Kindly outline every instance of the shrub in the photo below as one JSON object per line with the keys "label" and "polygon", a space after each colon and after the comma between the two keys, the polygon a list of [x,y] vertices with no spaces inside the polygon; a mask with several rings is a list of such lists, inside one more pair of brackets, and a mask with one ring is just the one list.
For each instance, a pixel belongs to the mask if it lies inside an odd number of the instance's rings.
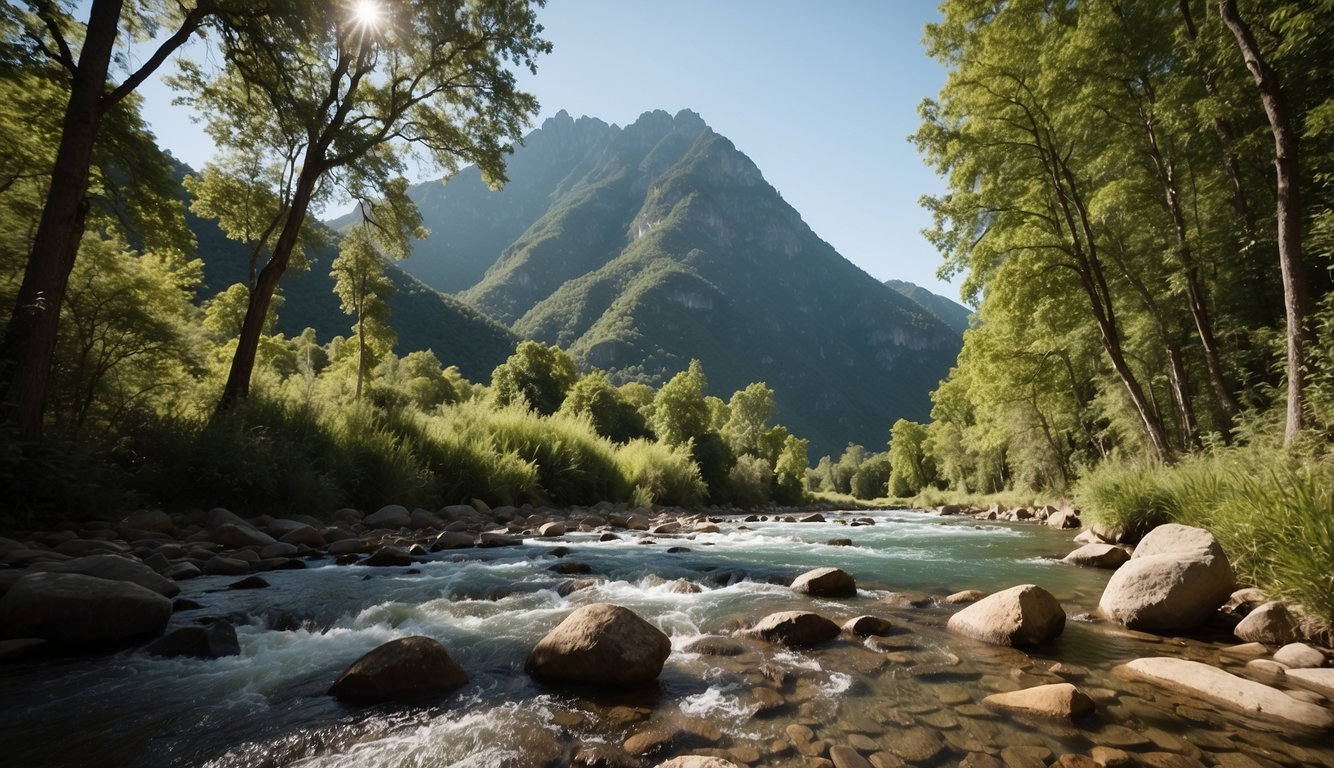
{"label": "shrub", "polygon": [[731,500],[740,507],[753,507],[763,505],[769,501],[773,475],[769,462],[765,459],[746,454],[737,458],[735,463],[729,471],[728,476]]}
{"label": "shrub", "polygon": [[618,464],[633,489],[632,500],[641,507],[653,504],[693,507],[701,504],[707,490],[700,476],[699,469],[685,447],[672,447],[645,440],[632,440],[617,451]]}

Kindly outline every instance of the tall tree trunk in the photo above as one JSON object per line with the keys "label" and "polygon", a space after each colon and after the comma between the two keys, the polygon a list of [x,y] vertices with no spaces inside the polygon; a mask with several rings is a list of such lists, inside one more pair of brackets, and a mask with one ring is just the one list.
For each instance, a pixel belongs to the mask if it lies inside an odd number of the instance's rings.
{"label": "tall tree trunk", "polygon": [[308,153],[293,193],[292,202],[286,220],[268,261],[258,274],[250,293],[247,309],[225,387],[217,409],[219,413],[228,410],[248,395],[259,342],[271,302],[295,247],[320,175],[317,148],[313,145]]}
{"label": "tall tree trunk", "polygon": [[[1229,422],[1239,414],[1240,407],[1224,377],[1198,271],[1189,242],[1186,220],[1180,201],[1180,193],[1173,164],[1165,158],[1158,137],[1152,111],[1153,93],[1147,75],[1142,75],[1150,103],[1141,113],[1149,149],[1163,192],[1165,205],[1172,221],[1176,244],[1175,253],[1182,266],[1186,287],[1188,307],[1199,339],[1211,385],[1221,407]],[[1193,439],[1188,431],[1188,441]]]}
{"label": "tall tree trunk", "polygon": [[0,366],[11,367],[2,398],[5,418],[15,423],[19,440],[35,442],[42,438],[44,411],[62,304],[84,229],[92,153],[103,111],[102,98],[106,89],[108,69],[117,34],[123,0],[93,0],[83,44],[73,77],[50,185],[22,283],[0,351]]}
{"label": "tall tree trunk", "polygon": [[1284,443],[1291,446],[1305,424],[1304,406],[1305,360],[1308,332],[1305,326],[1308,305],[1307,288],[1303,274],[1301,205],[1299,171],[1298,138],[1292,126],[1278,76],[1262,54],[1249,26],[1240,18],[1235,0],[1220,0],[1220,10],[1223,21],[1232,33],[1255,82],[1274,137],[1277,203],[1276,210],[1279,258],[1285,304],[1287,355],[1287,407]]}

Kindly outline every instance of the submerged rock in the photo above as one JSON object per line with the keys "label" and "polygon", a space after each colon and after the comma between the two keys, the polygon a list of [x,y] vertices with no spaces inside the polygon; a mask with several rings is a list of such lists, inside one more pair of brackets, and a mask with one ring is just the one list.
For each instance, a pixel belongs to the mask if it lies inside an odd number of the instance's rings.
{"label": "submerged rock", "polygon": [[736,763],[717,757],[693,755],[675,757],[664,762],[657,764],[656,768],[743,768]]}
{"label": "submerged rock", "polygon": [[993,694],[984,698],[982,702],[987,707],[1033,716],[1063,719],[1075,719],[1092,712],[1095,706],[1093,700],[1071,683],[1058,683],[1028,688],[1011,692]]}
{"label": "submerged rock", "polygon": [[1186,693],[1240,713],[1268,720],[1324,729],[1334,727],[1334,713],[1322,707],[1295,699],[1279,690],[1232,674],[1203,663],[1175,658],[1142,658],[1117,667],[1113,672],[1124,677],[1142,680],[1173,690]]}
{"label": "submerged rock", "polygon": [[231,624],[225,621],[216,621],[206,626],[191,626],[178,629],[153,642],[145,650],[148,654],[166,657],[177,657],[182,656],[211,659],[240,655],[239,643],[235,630]]}
{"label": "submerged rock", "polygon": [[468,683],[468,676],[452,659],[443,645],[434,639],[422,636],[410,636],[385,643],[356,660],[342,674],[329,690],[330,695],[346,700],[372,702],[404,699],[445,693]]}
{"label": "submerged rock", "polygon": [[117,648],[162,633],[172,613],[172,603],[166,597],[131,582],[107,580],[79,574],[33,573],[20,578],[0,601],[0,632],[12,637],[32,637],[44,639],[60,645],[100,650]]}
{"label": "submerged rock", "polygon": [[605,603],[596,603],[578,609],[540,640],[525,662],[525,670],[535,677],[551,681],[618,686],[635,685],[657,679],[671,650],[670,640],[664,633],[628,609]]}
{"label": "submerged rock", "polygon": [[1066,614],[1055,597],[1041,587],[1029,584],[1017,586],[989,596],[963,609],[949,619],[947,625],[951,631],[991,644],[1019,647],[1039,645],[1060,635],[1065,627]]}
{"label": "submerged rock", "polygon": [[1157,527],[1144,537],[1129,561],[1113,574],[1100,598],[1099,609],[1104,615],[1133,629],[1150,631],[1169,632],[1191,629],[1207,621],[1231,594],[1235,586],[1235,579],[1228,558],[1212,534],[1202,529],[1176,524],[1169,524]]}
{"label": "submerged rock", "polygon": [[851,597],[856,595],[856,586],[853,577],[840,569],[829,567],[811,570],[800,575],[792,582],[791,588],[793,592],[819,597]]}

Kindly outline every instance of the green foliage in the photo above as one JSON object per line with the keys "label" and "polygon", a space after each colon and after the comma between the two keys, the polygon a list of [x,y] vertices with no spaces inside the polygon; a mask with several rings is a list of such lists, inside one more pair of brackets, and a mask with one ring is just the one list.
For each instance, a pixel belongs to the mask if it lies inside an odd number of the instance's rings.
{"label": "green foliage", "polygon": [[774,464],[774,474],[775,480],[774,499],[777,503],[790,505],[802,502],[805,496],[804,492],[805,478],[809,464],[808,455],[809,441],[789,434],[785,437],[780,451]]}
{"label": "green foliage", "polygon": [[736,461],[728,473],[730,496],[733,503],[744,508],[755,507],[767,503],[770,499],[771,487],[775,478],[768,460],[746,454],[737,457]]}
{"label": "green foliage", "polygon": [[333,263],[331,270],[335,282],[333,291],[340,297],[342,311],[354,318],[353,332],[357,342],[356,363],[356,397],[361,397],[366,370],[391,349],[397,336],[388,322],[388,305],[386,300],[393,287],[385,275],[383,261],[369,227],[364,225],[348,233],[341,242],[339,256]]}
{"label": "green foliage", "polygon": [[684,445],[691,440],[700,438],[708,432],[711,419],[704,395],[708,383],[699,360],[692,360],[687,370],[677,374],[659,390],[653,401],[652,410],[652,427],[659,440],[670,446]]}
{"label": "green foliage", "polygon": [[889,447],[888,460],[891,468],[888,480],[888,489],[891,496],[904,497],[913,496],[930,484],[935,483],[935,470],[933,462],[925,449],[927,431],[924,425],[901,419],[892,426]]}
{"label": "green foliage", "polygon": [[866,500],[881,498],[888,495],[888,486],[890,475],[890,462],[888,453],[876,453],[866,457],[850,480],[850,491],[852,496],[857,499]]}
{"label": "green foliage", "polygon": [[621,392],[613,386],[602,371],[594,371],[579,379],[570,389],[559,412],[563,414],[586,416],[597,433],[618,443],[626,443],[637,438],[648,437],[647,422],[635,404],[624,399]]}
{"label": "green foliage", "polygon": [[774,411],[774,392],[762,382],[754,382],[742,390],[735,392],[727,405],[728,417],[721,431],[736,455],[746,454],[763,457],[768,456],[763,444],[768,422]]}
{"label": "green foliage", "polygon": [[632,496],[636,503],[645,506],[655,504],[694,507],[702,503],[707,490],[700,476],[699,469],[685,447],[673,447],[641,439],[635,439],[620,447],[616,454],[617,461],[632,488]]}
{"label": "green foliage", "polygon": [[523,340],[509,358],[492,373],[492,394],[499,405],[521,404],[534,409],[540,414],[549,415],[556,413],[578,377],[573,359],[560,348]]}

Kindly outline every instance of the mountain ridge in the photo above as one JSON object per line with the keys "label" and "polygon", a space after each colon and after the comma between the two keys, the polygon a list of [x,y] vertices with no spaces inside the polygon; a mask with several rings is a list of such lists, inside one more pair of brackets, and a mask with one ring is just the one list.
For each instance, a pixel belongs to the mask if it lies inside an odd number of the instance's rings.
{"label": "mountain ridge", "polygon": [[[623,128],[562,112],[531,133],[512,156],[508,184],[500,192],[484,192],[475,171],[465,170],[444,185],[412,187],[432,234],[401,265],[440,290],[452,285],[460,298],[524,336],[566,347],[581,364],[605,369],[617,381],[637,380],[659,385],[695,357],[703,362],[713,393],[724,397],[752,381],[764,381],[776,391],[777,420],[812,441],[814,453],[839,453],[848,442],[882,446],[896,418],[926,419],[930,406],[928,394],[952,365],[961,343],[959,334],[922,306],[871,277],[818,236],[768,182],[754,162],[689,109],[672,114],[657,109]],[[514,239],[498,251],[493,245],[511,235]],[[490,247],[491,263],[476,277]],[[520,230],[522,218],[543,211]],[[459,210],[437,211],[445,201]]]}

